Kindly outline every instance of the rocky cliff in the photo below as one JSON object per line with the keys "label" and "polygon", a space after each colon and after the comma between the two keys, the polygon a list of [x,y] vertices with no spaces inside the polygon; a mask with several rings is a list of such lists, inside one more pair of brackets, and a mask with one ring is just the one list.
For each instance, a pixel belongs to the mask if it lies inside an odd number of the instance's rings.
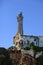
{"label": "rocky cliff", "polygon": [[31,56],[28,54],[21,53],[21,51],[15,50],[14,51],[10,51],[9,54],[10,54],[10,58],[12,61],[12,65],[36,65],[37,62],[36,59],[35,59]]}
{"label": "rocky cliff", "polygon": [[36,59],[30,55],[25,53],[22,53],[20,49],[19,51],[15,49],[11,49],[11,47],[9,51],[9,49],[1,48],[0,49],[0,65],[43,65],[43,56],[40,56],[40,57]]}

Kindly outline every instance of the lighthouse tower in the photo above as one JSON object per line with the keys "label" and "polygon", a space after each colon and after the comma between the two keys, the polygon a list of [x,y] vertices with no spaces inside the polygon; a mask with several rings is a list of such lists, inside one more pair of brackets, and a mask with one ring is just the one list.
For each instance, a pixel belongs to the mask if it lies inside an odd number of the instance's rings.
{"label": "lighthouse tower", "polygon": [[20,12],[17,17],[18,29],[16,36],[13,38],[13,41],[17,49],[20,50],[21,46],[22,48],[23,42],[20,38],[21,35],[23,35],[23,17],[21,12]]}
{"label": "lighthouse tower", "polygon": [[19,32],[22,36],[23,34],[23,18],[22,13],[21,11],[19,15],[18,13],[17,19],[18,25],[18,34]]}

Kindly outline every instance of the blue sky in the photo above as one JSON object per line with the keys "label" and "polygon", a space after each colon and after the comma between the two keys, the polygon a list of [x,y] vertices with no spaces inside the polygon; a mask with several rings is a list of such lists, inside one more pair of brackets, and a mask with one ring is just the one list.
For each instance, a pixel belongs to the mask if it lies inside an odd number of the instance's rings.
{"label": "blue sky", "polygon": [[39,37],[39,35],[43,36],[43,0],[0,0],[0,47],[4,47],[7,48],[13,45],[14,47],[13,40],[13,36],[15,36],[17,32],[17,19],[16,19],[19,12],[22,11],[23,15],[24,18],[23,23],[24,34],[29,35],[38,35]]}

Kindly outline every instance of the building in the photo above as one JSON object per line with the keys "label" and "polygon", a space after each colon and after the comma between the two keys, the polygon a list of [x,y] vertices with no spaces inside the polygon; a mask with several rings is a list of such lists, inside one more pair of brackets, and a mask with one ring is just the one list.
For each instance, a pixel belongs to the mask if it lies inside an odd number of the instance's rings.
{"label": "building", "polygon": [[23,47],[29,46],[30,44],[30,42],[34,42],[34,45],[39,46],[40,43],[43,43],[43,36],[38,36],[28,35],[24,35],[23,32],[23,16],[21,12],[20,12],[17,17],[18,27],[18,31],[16,35],[15,37],[14,35],[13,41],[18,50],[22,48]]}

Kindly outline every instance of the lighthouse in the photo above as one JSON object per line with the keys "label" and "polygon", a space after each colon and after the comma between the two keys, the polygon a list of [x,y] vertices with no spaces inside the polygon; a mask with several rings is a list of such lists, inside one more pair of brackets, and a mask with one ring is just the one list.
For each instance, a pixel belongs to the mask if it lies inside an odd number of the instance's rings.
{"label": "lighthouse", "polygon": [[[33,44],[37,46],[38,44],[39,46],[39,38],[41,37],[30,35],[24,35],[23,32],[23,17],[22,12],[20,12],[17,17],[18,28],[17,26],[18,29],[16,34],[13,38],[13,42],[15,45],[17,49],[18,50],[22,49],[24,47],[29,47],[31,42],[35,43]],[[42,38],[43,38],[43,37],[42,36]]]}
{"label": "lighthouse", "polygon": [[14,36],[13,41],[17,49],[20,50],[23,45],[23,42],[20,38],[22,34],[23,36],[23,17],[22,12],[20,12],[17,17],[18,28],[16,36]]}
{"label": "lighthouse", "polygon": [[19,32],[22,36],[23,34],[23,19],[22,12],[20,12],[17,17],[18,27],[18,34]]}

